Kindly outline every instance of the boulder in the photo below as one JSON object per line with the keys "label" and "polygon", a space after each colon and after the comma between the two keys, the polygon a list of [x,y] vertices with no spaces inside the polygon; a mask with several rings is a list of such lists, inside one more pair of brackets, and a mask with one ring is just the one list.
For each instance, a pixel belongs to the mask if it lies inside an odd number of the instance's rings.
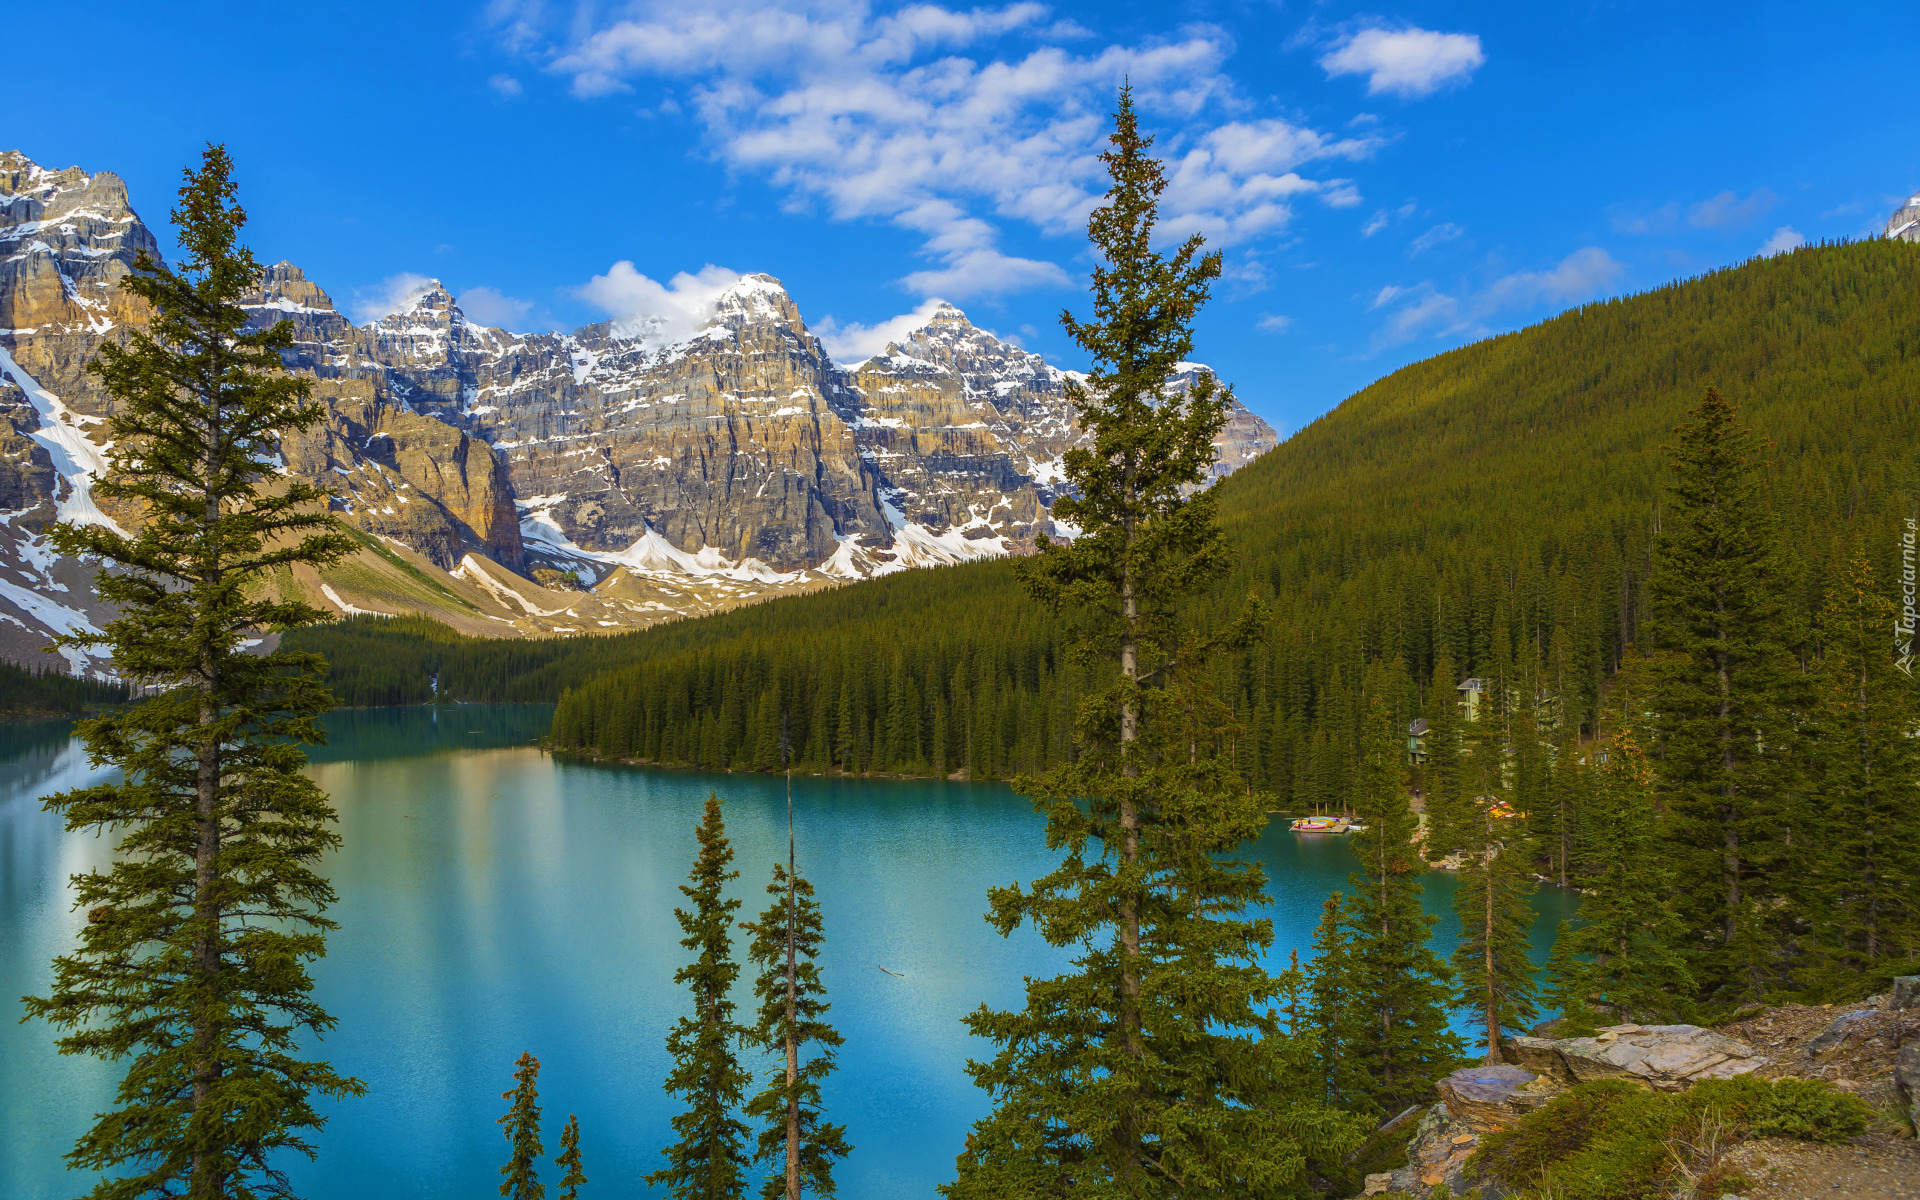
{"label": "boulder", "polygon": [[1505,1063],[1458,1070],[1439,1082],[1437,1089],[1442,1102],[1453,1121],[1467,1131],[1482,1133],[1511,1127],[1521,1116],[1545,1103],[1559,1088],[1532,1071]]}
{"label": "boulder", "polygon": [[1465,1195],[1477,1187],[1482,1196],[1490,1200],[1497,1194],[1487,1183],[1465,1178],[1465,1166],[1484,1135],[1511,1127],[1528,1112],[1541,1106],[1564,1089],[1550,1078],[1505,1063],[1461,1069],[1437,1083],[1441,1103],[1431,1107],[1423,1117],[1408,1148],[1409,1165],[1393,1174],[1394,1189],[1424,1196],[1437,1186],[1445,1186],[1455,1195]]}
{"label": "boulder", "polygon": [[1560,1040],[1553,1044],[1576,1082],[1623,1078],[1657,1090],[1678,1091],[1702,1080],[1727,1078],[1752,1072],[1770,1061],[1743,1043],[1695,1025],[1628,1025],[1602,1029],[1595,1037]]}
{"label": "boulder", "polygon": [[1920,1008],[1920,975],[1895,978],[1891,996],[1887,1006],[1890,1010],[1899,1010]]}
{"label": "boulder", "polygon": [[1894,1073],[1894,1086],[1905,1108],[1909,1124],[1914,1126],[1916,1133],[1920,1133],[1920,1041],[1913,1041],[1901,1048],[1896,1058]]}

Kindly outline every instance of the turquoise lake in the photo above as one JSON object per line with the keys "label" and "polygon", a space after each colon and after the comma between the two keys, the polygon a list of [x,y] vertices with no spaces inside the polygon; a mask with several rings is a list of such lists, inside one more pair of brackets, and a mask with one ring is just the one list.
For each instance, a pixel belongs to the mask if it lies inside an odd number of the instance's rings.
{"label": "turquoise lake", "polygon": [[[785,800],[780,778],[603,767],[552,757],[535,748],[552,710],[539,706],[454,706],[336,712],[311,771],[335,799],[344,845],[325,868],[340,894],[328,957],[315,965],[319,999],[340,1021],[321,1053],[369,1086],[366,1098],[329,1107],[317,1163],[286,1162],[298,1194],[313,1200],[494,1196],[506,1146],[496,1125],[515,1058],[525,1049],[539,1057],[549,1153],[568,1112],[579,1114],[589,1197],[653,1196],[641,1177],[659,1166],[675,1104],[662,1090],[665,1033],[684,1005],[671,977],[684,956],[672,914],[694,850],[693,829],[710,790],[724,799],[745,915],[761,910],[770,864],[785,853]],[[1067,957],[1024,930],[1003,940],[982,921],[988,887],[1035,878],[1052,864],[1029,806],[1000,784],[794,779],[800,868],[817,886],[828,937],[822,968],[846,1047],[826,1092],[831,1119],[845,1124],[855,1152],[835,1171],[844,1200],[932,1198],[985,1102],[961,1070],[974,1045],[959,1020],[979,1004],[1017,1004],[1023,975],[1055,972]],[[65,833],[37,798],[95,777],[64,723],[0,726],[0,1198],[62,1200],[88,1190],[90,1178],[66,1172],[61,1156],[110,1098],[117,1067],[54,1053],[50,1026],[19,1023],[19,996],[47,988],[52,957],[74,944],[67,876],[107,861],[106,842]],[[1324,897],[1355,868],[1345,837],[1297,837],[1276,824],[1250,849],[1272,875],[1277,965],[1308,944]],[[1428,907],[1442,918],[1435,947],[1452,951],[1451,876],[1426,876]],[[1537,897],[1536,954],[1574,905],[1568,895],[1546,888]]]}

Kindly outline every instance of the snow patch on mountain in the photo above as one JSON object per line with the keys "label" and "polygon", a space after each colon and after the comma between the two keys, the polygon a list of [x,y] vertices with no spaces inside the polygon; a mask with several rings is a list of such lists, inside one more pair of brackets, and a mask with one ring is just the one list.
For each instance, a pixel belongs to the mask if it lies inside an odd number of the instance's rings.
{"label": "snow patch on mountain", "polygon": [[4,348],[0,348],[0,375],[21,389],[38,415],[41,427],[27,435],[45,447],[66,488],[56,504],[59,520],[102,526],[123,534],[127,532],[98,508],[91,495],[91,481],[107,472],[107,463],[99,448],[79,430],[77,420],[99,418],[79,418],[21,368]]}

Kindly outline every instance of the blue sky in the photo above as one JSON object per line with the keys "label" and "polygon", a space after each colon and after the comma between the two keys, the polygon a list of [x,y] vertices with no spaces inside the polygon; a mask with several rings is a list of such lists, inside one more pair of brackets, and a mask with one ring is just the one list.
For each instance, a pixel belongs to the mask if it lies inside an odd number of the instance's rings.
{"label": "blue sky", "polygon": [[349,311],[377,312],[418,277],[440,277],[479,318],[516,328],[550,328],[642,313],[690,319],[733,271],[776,274],[838,357],[859,358],[935,297],[957,302],[981,325],[1076,367],[1056,318],[1063,305],[1084,309],[1084,215],[1103,183],[1094,157],[1117,82],[1129,76],[1173,177],[1165,213],[1170,230],[1203,232],[1226,253],[1226,275],[1200,324],[1197,349],[1256,411],[1290,432],[1397,366],[1599,297],[1644,289],[1802,240],[1869,234],[1920,181],[1920,131],[1913,116],[1920,36],[1910,4],[1570,3],[1344,5],[1263,2],[938,4],[418,2],[87,6],[85,20],[48,18],[12,56],[6,131],[0,141],[48,166],[118,171],[148,222],[162,224],[181,168],[211,138],[234,152],[257,253],[298,262]]}

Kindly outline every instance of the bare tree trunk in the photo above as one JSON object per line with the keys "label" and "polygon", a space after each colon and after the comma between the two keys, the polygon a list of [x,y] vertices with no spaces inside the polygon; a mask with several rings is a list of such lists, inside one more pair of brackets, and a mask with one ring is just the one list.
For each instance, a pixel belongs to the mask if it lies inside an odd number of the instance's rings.
{"label": "bare tree trunk", "polygon": [[1500,1062],[1500,1028],[1498,1013],[1494,945],[1494,902],[1493,871],[1495,850],[1489,848],[1484,863],[1486,877],[1484,889],[1483,933],[1483,967],[1487,979],[1486,1008],[1485,1012],[1488,1038],[1486,1064],[1491,1065]]}
{"label": "bare tree trunk", "polygon": [[1716,611],[1724,621],[1716,630],[1718,646],[1716,653],[1717,678],[1720,697],[1719,724],[1722,775],[1720,816],[1723,836],[1722,866],[1727,896],[1727,909],[1724,919],[1725,944],[1731,949],[1737,936],[1740,899],[1740,855],[1734,775],[1735,768],[1731,722],[1732,706],[1728,657],[1728,633],[1724,624],[1725,602],[1716,592]]}
{"label": "bare tree trunk", "polygon": [[1867,671],[1864,663],[1859,673],[1858,704],[1861,720],[1860,744],[1862,772],[1861,779],[1863,810],[1860,815],[1864,839],[1862,866],[1862,882],[1868,898],[1864,915],[1866,956],[1870,959],[1878,957],[1879,951],[1877,932],[1878,895],[1874,885],[1874,815],[1865,809],[1872,803],[1873,787],[1872,763],[1867,726],[1869,705]]}
{"label": "bare tree trunk", "polygon": [[[1126,1051],[1135,1061],[1144,1057],[1140,1008],[1141,983],[1137,965],[1140,949],[1139,911],[1132,894],[1121,895],[1118,932],[1121,945],[1119,1023]],[[1120,669],[1124,680],[1131,684],[1138,679],[1137,599],[1130,564],[1123,567],[1122,596],[1127,629],[1120,649]],[[1121,857],[1123,873],[1137,863],[1139,848],[1139,816],[1131,791],[1123,791],[1119,804],[1119,821],[1122,833]],[[1138,713],[1131,696],[1122,705],[1120,716],[1120,739],[1123,777],[1131,781],[1139,776],[1138,768],[1129,755],[1138,737]],[[1126,1155],[1137,1163],[1140,1156],[1140,1135],[1129,1112],[1120,1123],[1120,1135]]]}
{"label": "bare tree trunk", "polygon": [[[194,1058],[190,1104],[195,1115],[209,1099],[220,1069],[213,1012],[217,1010],[222,953],[221,916],[216,899],[217,859],[221,834],[218,807],[222,747],[216,733],[202,736],[196,767],[194,912],[200,929],[193,948],[193,968],[200,994],[191,1023]],[[221,408],[217,395],[209,404],[205,467],[209,486],[204,498],[205,537],[211,539],[219,517],[219,497],[210,486],[218,471]],[[218,719],[220,672],[216,656],[209,646],[201,661],[199,723],[209,730]],[[214,1200],[224,1193],[224,1180],[211,1173],[204,1154],[194,1153],[189,1186],[194,1196]],[[201,567],[217,576],[218,559]],[[202,575],[203,585],[214,581]]]}
{"label": "bare tree trunk", "polygon": [[800,1123],[796,1088],[797,1080],[797,979],[796,960],[797,884],[791,789],[791,768],[787,772],[787,800],[789,823],[788,923],[786,954],[786,1027],[785,1042],[787,1101],[785,1184],[787,1200],[800,1200],[799,1162],[800,1154]]}

